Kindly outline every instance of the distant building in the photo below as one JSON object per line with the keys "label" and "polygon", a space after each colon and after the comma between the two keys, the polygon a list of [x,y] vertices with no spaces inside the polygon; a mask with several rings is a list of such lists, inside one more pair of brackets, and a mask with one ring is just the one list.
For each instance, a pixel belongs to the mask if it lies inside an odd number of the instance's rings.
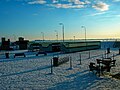
{"label": "distant building", "polygon": [[48,52],[61,52],[65,53],[76,52],[89,50],[100,49],[101,47],[101,42],[99,41],[89,41],[85,42],[55,42],[57,43],[53,42],[46,42],[34,43],[30,44],[29,50],[32,51],[36,51],[36,50]]}
{"label": "distant building", "polygon": [[2,43],[1,41],[1,50],[10,50],[10,40],[9,38],[6,42],[5,37],[1,38]]}
{"label": "distant building", "polygon": [[16,41],[16,45],[18,45],[20,50],[26,50],[28,48],[28,44],[29,40],[24,40],[24,38],[23,37],[19,37],[19,39],[20,40]]}

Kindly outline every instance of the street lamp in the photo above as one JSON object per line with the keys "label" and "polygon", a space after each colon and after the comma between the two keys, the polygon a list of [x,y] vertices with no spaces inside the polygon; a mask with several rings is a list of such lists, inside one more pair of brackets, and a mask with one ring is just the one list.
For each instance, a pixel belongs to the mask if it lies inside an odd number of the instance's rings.
{"label": "street lamp", "polygon": [[85,32],[85,38],[86,48],[87,50],[87,46],[86,37],[86,27],[85,26],[81,26],[81,28],[84,28]]}
{"label": "street lamp", "polygon": [[59,23],[59,25],[62,25],[63,37],[63,43],[64,41],[64,24],[63,23]]}
{"label": "street lamp", "polygon": [[45,33],[41,32],[43,40],[44,42],[44,34]]}
{"label": "street lamp", "polygon": [[57,41],[58,43],[58,31],[55,30],[56,34]]}

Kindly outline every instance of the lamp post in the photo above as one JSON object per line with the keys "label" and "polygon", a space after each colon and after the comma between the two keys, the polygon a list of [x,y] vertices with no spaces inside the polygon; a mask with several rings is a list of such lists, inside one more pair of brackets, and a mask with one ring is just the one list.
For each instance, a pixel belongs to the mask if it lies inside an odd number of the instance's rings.
{"label": "lamp post", "polygon": [[81,28],[84,28],[85,32],[85,38],[86,48],[87,50],[87,46],[86,35],[86,27],[85,26],[81,26]]}
{"label": "lamp post", "polygon": [[44,34],[45,33],[41,32],[43,40],[44,43]]}
{"label": "lamp post", "polygon": [[56,34],[57,41],[58,43],[58,31],[55,30]]}
{"label": "lamp post", "polygon": [[63,37],[63,43],[64,41],[64,24],[63,23],[59,23],[59,25],[62,25],[62,29]]}

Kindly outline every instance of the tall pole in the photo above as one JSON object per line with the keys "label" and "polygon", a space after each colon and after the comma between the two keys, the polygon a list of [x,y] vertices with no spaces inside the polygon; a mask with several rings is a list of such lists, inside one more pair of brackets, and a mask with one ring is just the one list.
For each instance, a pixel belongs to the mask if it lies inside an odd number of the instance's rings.
{"label": "tall pole", "polygon": [[55,30],[56,34],[57,41],[58,43],[58,31]]}
{"label": "tall pole", "polygon": [[84,28],[85,32],[85,38],[86,48],[87,50],[87,46],[86,35],[86,27],[85,26],[81,26],[81,28]]}
{"label": "tall pole", "polygon": [[62,24],[62,28],[63,38],[63,43],[64,41],[64,24],[63,23],[59,23],[61,26]]}
{"label": "tall pole", "polygon": [[45,33],[41,32],[43,40],[44,43],[44,34]]}

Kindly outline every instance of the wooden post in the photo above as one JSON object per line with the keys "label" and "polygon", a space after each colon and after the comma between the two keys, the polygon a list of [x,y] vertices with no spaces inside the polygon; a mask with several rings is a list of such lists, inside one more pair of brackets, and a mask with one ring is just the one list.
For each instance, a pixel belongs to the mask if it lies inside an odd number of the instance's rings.
{"label": "wooden post", "polygon": [[99,63],[99,71],[98,69],[99,73],[99,78],[101,73],[100,61]]}
{"label": "wooden post", "polygon": [[70,55],[70,67],[72,70],[72,57]]}
{"label": "wooden post", "polygon": [[82,64],[81,61],[81,53],[79,54],[80,58],[80,66]]}
{"label": "wooden post", "polygon": [[53,69],[52,60],[51,58],[51,75],[53,73]]}
{"label": "wooden post", "polygon": [[90,49],[89,51],[89,60],[90,58]]}
{"label": "wooden post", "polygon": [[114,53],[113,55],[113,61],[114,59]]}

